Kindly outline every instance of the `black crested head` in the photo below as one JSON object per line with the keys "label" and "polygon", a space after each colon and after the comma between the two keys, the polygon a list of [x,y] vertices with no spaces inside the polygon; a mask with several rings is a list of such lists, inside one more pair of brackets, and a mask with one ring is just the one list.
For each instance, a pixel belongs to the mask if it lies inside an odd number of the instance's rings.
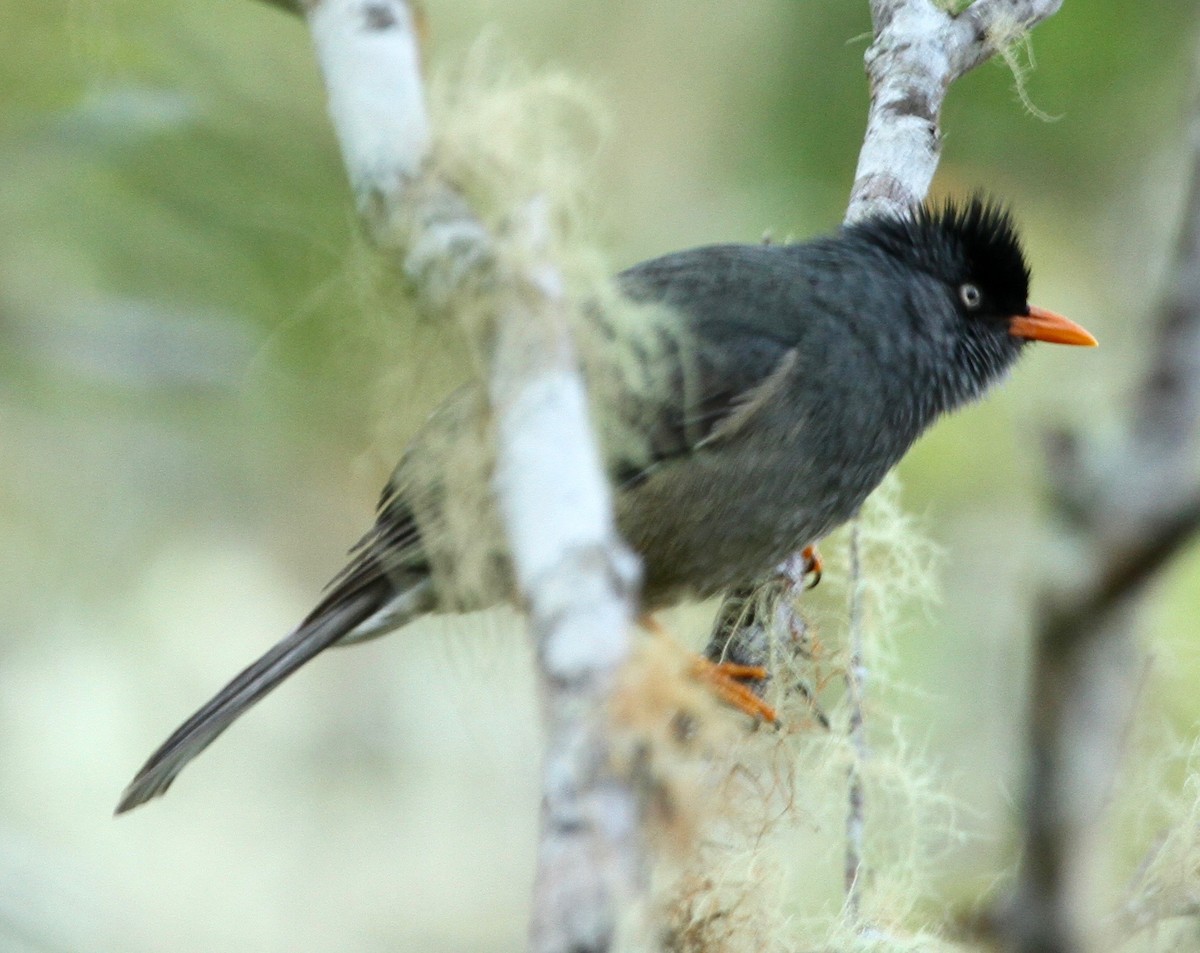
{"label": "black crested head", "polygon": [[964,201],[949,200],[938,204],[921,204],[906,214],[871,216],[847,228],[848,235],[877,247],[917,279],[903,305],[921,317],[907,328],[922,328],[916,352],[923,363],[921,394],[930,412],[943,412],[977,397],[1012,365],[1028,341],[1013,332],[1013,321],[1030,313],[1028,301],[1030,273],[1012,217],[1003,206],[977,194]]}
{"label": "black crested head", "polygon": [[1012,216],[1002,205],[977,193],[964,201],[947,200],[939,204],[925,203],[902,216],[882,215],[869,217],[849,227],[850,231],[878,245],[909,265],[942,281],[954,292],[958,309],[966,317],[1001,319],[1027,312],[1030,272]]}

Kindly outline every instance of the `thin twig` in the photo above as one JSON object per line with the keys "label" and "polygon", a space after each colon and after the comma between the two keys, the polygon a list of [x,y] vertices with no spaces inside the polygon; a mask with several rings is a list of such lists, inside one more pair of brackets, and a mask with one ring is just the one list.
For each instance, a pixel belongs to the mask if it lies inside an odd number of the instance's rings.
{"label": "thin twig", "polygon": [[259,0],[264,4],[275,7],[285,12],[300,16],[303,16],[307,5],[300,0]]}
{"label": "thin twig", "polygon": [[863,865],[866,802],[863,781],[863,768],[869,755],[864,716],[865,683],[867,675],[864,646],[864,619],[866,586],[861,557],[861,520],[857,517],[851,526],[849,544],[849,567],[850,585],[848,599],[849,631],[849,655],[846,671],[847,700],[850,712],[848,730],[853,759],[848,770],[848,800],[844,878],[847,911],[852,923],[857,924],[860,920],[866,872]]}

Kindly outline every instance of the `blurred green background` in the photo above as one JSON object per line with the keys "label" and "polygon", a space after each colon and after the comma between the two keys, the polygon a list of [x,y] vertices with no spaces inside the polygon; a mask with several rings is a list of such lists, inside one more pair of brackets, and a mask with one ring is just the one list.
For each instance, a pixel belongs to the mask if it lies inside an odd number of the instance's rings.
{"label": "blurred green background", "polygon": [[[268,700],[186,773],[168,799],[114,822],[109,814],[130,774],[177,722],[302,615],[363,529],[400,438],[461,372],[453,335],[387,347],[304,24],[250,0],[190,4],[145,0],[4,0],[0,19],[0,601],[0,951],[521,950],[536,824],[538,739],[527,646],[509,614],[421,625],[388,640],[321,659]],[[1070,2],[1036,32],[1028,95],[1053,123],[1026,114],[1003,65],[988,64],[952,89],[943,116],[945,155],[934,191],[960,193],[980,186],[1011,201],[1024,227],[1035,274],[1034,301],[1077,318],[1103,341],[1097,352],[1037,348],[998,394],[937,428],[902,465],[906,504],[942,550],[943,602],[907,627],[887,677],[915,688],[889,700],[972,836],[945,846],[935,890],[948,904],[971,898],[1011,862],[1030,595],[1046,565],[1038,432],[1053,421],[1109,428],[1141,363],[1146,324],[1181,209],[1196,16],[1194,3]],[[457,60],[488,24],[529,64],[562,67],[595,87],[613,117],[600,158],[601,223],[614,267],[691,243],[817,233],[835,226],[846,204],[865,118],[866,0],[613,0],[596,3],[428,1],[432,63]],[[1161,738],[1190,737],[1200,713],[1196,610],[1200,566],[1193,552],[1157,588],[1144,635],[1151,662],[1131,772],[1162,770]]]}

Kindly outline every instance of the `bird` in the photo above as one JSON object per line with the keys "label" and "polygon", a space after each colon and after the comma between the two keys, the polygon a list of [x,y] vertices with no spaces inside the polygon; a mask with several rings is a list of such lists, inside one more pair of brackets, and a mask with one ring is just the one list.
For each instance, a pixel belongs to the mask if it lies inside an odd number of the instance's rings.
{"label": "bird", "polygon": [[[781,244],[715,244],[671,253],[631,266],[614,279],[623,307],[602,303],[582,310],[587,330],[584,365],[603,462],[613,487],[617,529],[643,562],[639,609],[644,613],[741,588],[848,520],[921,434],[940,417],[978,398],[1009,371],[1031,341],[1094,347],[1096,339],[1080,325],[1028,302],[1031,274],[1014,219],[1005,204],[979,194],[870,216],[809,241]],[[515,598],[512,570],[500,544],[487,551],[473,587],[454,586],[454,571],[467,546],[451,528],[447,488],[456,476],[453,442],[475,425],[487,401],[482,383],[463,387],[436,410],[405,451],[380,498],[374,525],[352,551],[351,560],[300,625],[229,682],[156,750],[121,795],[118,815],[164,793],[181,770],[242,714],[289,675],[325,649],[383,635],[428,614],[483,608]]]}

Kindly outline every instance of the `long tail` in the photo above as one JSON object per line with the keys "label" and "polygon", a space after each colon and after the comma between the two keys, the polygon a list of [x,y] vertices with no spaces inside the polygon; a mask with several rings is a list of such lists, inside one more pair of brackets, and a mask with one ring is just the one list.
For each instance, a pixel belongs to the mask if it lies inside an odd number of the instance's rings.
{"label": "long tail", "polygon": [[333,645],[388,604],[396,592],[385,577],[376,577],[372,582],[334,600],[327,600],[294,631],[239,674],[214,697],[185,722],[154,752],[123,793],[115,813],[121,814],[165,792],[183,767],[208,746],[243,713],[293,672],[324,650]]}

